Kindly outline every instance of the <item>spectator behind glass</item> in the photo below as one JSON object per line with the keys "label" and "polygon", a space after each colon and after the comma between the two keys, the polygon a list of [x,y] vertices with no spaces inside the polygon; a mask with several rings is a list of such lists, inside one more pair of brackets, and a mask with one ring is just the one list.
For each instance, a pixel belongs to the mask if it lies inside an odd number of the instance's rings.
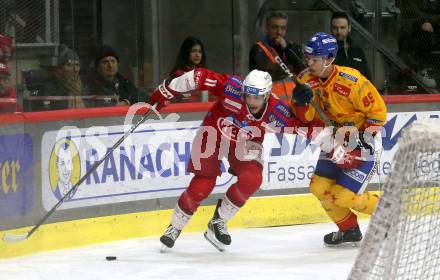
{"label": "spectator behind glass", "polygon": [[336,38],[338,42],[338,51],[336,59],[334,63],[337,65],[350,67],[356,69],[368,79],[371,80],[371,76],[365,54],[362,48],[358,46],[354,43],[352,39],[349,35],[351,31],[351,25],[348,17],[345,12],[336,12],[332,14],[331,23],[331,32]]}
{"label": "spectator behind glass", "polygon": [[401,0],[401,28],[398,41],[399,54],[413,69],[417,71],[425,86],[430,87],[436,87],[440,82],[440,0],[431,0],[427,1],[421,0]]}
{"label": "spectator behind glass", "polygon": [[51,101],[51,109],[61,109],[82,108],[86,107],[85,102],[82,97],[86,91],[84,88],[79,74],[80,70],[80,60],[78,54],[64,45],[60,45],[59,54],[57,60],[57,66],[49,74],[48,82],[44,85],[43,94],[46,96],[56,96],[71,97],[67,101],[63,100],[57,101]]}
{"label": "spectator behind glass", "polygon": [[8,63],[12,57],[15,51],[15,49],[13,46],[13,41],[12,37],[0,34],[0,61],[6,64],[8,64]]}
{"label": "spectator behind glass", "polygon": [[206,55],[203,43],[198,39],[194,37],[186,37],[181,46],[174,65],[170,73],[170,77],[173,78],[177,77],[189,71],[199,67],[204,68],[206,67]]}
{"label": "spectator behind glass", "polygon": [[0,113],[10,113],[15,112],[22,111],[22,107],[20,105],[17,100],[17,95],[15,91],[9,84],[10,76],[10,70],[7,64],[0,62]]}
{"label": "spectator behind glass", "polygon": [[[203,43],[198,39],[194,37],[187,37],[183,41],[173,67],[169,74],[171,79],[179,76],[187,72],[197,68],[206,68],[206,55]],[[202,101],[202,93],[197,91],[194,91],[182,94],[182,100],[175,100],[178,102],[198,102]],[[215,95],[208,95],[209,100],[215,100]]]}
{"label": "spectator behind glass", "polygon": [[[266,18],[266,34],[262,41],[263,41],[276,50],[281,59],[287,64],[287,66],[297,74],[304,69],[303,56],[301,46],[292,42],[289,42],[285,36],[287,31],[288,17],[284,12],[270,12]],[[260,40],[251,48],[249,56],[249,70],[253,70],[256,69],[268,72],[271,76],[273,81],[278,81],[283,79],[287,76],[282,69],[280,69],[279,65],[272,62],[266,54]]]}
{"label": "spectator behind glass", "polygon": [[95,65],[94,72],[89,82],[89,86],[90,94],[95,95],[115,98],[116,102],[112,102],[113,105],[131,105],[138,102],[138,91],[133,82],[124,76],[119,71],[119,56],[110,46],[104,45],[98,51],[95,57]]}

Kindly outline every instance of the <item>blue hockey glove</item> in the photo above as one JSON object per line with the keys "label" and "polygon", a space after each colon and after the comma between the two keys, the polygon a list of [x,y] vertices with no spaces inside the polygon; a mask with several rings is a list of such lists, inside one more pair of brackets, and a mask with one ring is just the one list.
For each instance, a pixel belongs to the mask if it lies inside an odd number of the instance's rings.
{"label": "blue hockey glove", "polygon": [[292,97],[294,98],[296,106],[304,106],[308,104],[306,103],[309,103],[313,96],[313,94],[312,90],[308,84],[297,84],[294,89],[293,92]]}

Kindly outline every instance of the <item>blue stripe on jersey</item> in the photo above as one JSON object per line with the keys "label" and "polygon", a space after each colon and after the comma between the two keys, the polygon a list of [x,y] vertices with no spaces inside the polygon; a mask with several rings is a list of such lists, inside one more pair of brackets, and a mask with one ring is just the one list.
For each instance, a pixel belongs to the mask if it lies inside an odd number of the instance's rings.
{"label": "blue stripe on jersey", "polygon": [[235,86],[241,88],[242,84],[242,80],[239,78],[235,76],[231,76],[228,80],[229,81],[233,84],[235,84]]}
{"label": "blue stripe on jersey", "polygon": [[383,121],[375,119],[366,119],[366,122],[369,123],[378,123],[383,122]]}

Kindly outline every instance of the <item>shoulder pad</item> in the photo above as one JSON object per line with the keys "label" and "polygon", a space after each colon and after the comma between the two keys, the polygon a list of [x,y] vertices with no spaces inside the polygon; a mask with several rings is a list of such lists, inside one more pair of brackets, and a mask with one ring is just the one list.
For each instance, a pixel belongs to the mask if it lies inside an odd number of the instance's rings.
{"label": "shoulder pad", "polygon": [[229,80],[236,83],[237,83],[240,87],[242,83],[242,79],[240,77],[236,76],[231,76],[230,75]]}
{"label": "shoulder pad", "polygon": [[224,93],[232,97],[236,98],[240,98],[241,96],[242,80],[235,76],[230,76],[224,85]]}
{"label": "shoulder pad", "polygon": [[341,71],[340,73],[339,71],[339,76],[346,78],[354,82],[357,82],[358,78],[354,76],[347,73]]}
{"label": "shoulder pad", "polygon": [[358,70],[348,67],[346,67],[338,66],[339,73],[338,75],[353,82],[357,82],[361,76],[360,72]]}
{"label": "shoulder pad", "polygon": [[274,108],[278,113],[287,118],[288,118],[292,117],[292,113],[288,105],[286,105],[283,101],[279,100],[275,105]]}

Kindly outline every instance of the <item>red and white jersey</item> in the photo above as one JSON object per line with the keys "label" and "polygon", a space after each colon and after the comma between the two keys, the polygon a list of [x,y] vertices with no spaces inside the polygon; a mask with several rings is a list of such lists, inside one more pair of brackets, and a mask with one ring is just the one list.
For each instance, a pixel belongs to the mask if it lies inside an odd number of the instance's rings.
{"label": "red and white jersey", "polygon": [[172,80],[168,85],[169,89],[176,92],[182,93],[193,90],[208,90],[211,94],[215,94],[219,100],[215,104],[209,111],[203,121],[202,125],[214,127],[224,136],[233,141],[242,140],[250,140],[262,143],[264,136],[266,130],[276,132],[282,132],[287,129],[291,134],[299,124],[288,105],[271,93],[265,106],[264,111],[258,119],[248,111],[248,107],[244,99],[241,95],[242,82],[242,78],[233,75],[217,73],[203,68],[198,68]]}

